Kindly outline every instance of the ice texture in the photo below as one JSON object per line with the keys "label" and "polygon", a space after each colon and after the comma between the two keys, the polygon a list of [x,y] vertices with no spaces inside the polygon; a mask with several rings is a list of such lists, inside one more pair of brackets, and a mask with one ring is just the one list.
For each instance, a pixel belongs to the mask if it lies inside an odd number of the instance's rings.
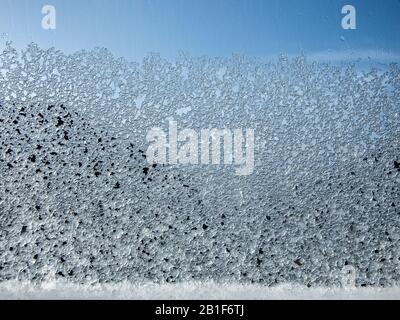
{"label": "ice texture", "polygon": [[[344,267],[354,267],[356,287],[392,287],[400,284],[400,68],[394,63],[380,70],[360,71],[352,64],[334,65],[309,61],[304,57],[290,59],[284,56],[275,62],[237,55],[227,58],[193,57],[183,53],[174,61],[168,61],[155,54],[148,55],[140,64],[113,56],[107,49],[99,48],[68,55],[55,49],[43,50],[33,43],[19,54],[9,42],[0,57],[0,281],[26,281],[35,284],[61,280],[71,284],[160,283],[219,282],[268,286],[287,283],[297,283],[303,286],[340,286]],[[173,117],[181,128],[254,128],[256,137],[254,174],[247,176],[237,176],[226,166],[187,166],[149,165],[146,160],[146,133],[153,127],[166,127]]]}

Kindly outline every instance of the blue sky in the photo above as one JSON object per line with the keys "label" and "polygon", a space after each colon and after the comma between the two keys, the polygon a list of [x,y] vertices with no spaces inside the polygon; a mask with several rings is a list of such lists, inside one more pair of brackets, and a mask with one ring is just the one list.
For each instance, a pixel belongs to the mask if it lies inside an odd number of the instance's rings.
{"label": "blue sky", "polygon": [[[33,0],[0,0],[0,29],[1,41],[12,40],[17,48],[23,48],[28,43],[34,41],[44,48],[53,46],[68,52],[100,46],[109,48],[114,54],[133,60],[140,60],[149,52],[159,52],[163,57],[174,58],[181,50],[193,55],[226,56],[236,53],[254,56],[267,57],[283,53],[294,55],[303,53],[319,58],[329,56],[333,59],[350,55],[366,57],[370,55],[392,60],[400,55],[400,0],[211,0]],[[47,4],[54,5],[57,11],[57,30],[45,30],[41,28],[42,6]],[[353,5],[357,11],[357,30],[342,30],[341,25],[342,14],[340,9],[347,4]]]}

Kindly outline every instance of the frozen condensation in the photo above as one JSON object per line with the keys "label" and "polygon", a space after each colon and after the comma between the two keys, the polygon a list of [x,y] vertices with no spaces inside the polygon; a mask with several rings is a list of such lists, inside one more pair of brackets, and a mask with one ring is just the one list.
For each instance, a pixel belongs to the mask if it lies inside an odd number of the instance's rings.
{"label": "frozen condensation", "polygon": [[[33,44],[19,54],[9,43],[0,57],[0,281],[17,280],[35,283],[58,279],[72,283],[118,283],[214,281],[267,285],[297,283],[304,286],[337,286],[341,284],[343,267],[352,266],[356,270],[355,286],[391,286],[400,284],[400,106],[400,66],[393,64],[381,70],[361,71],[351,65],[338,66],[308,61],[303,57],[292,59],[282,56],[276,63],[240,56],[225,58],[192,57],[182,54],[174,63],[150,54],[139,64],[115,57],[105,49],[82,51],[69,55],[54,49],[43,50]],[[253,128],[256,134],[255,169],[251,176],[238,176],[224,166],[149,166],[145,158],[147,131],[153,127],[167,127],[169,118],[174,118],[182,128]]]}

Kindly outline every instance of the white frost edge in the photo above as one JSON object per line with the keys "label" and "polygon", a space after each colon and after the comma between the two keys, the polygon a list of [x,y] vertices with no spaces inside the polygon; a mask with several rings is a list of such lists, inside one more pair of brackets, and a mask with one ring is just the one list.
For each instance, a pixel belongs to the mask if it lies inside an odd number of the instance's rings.
{"label": "white frost edge", "polygon": [[60,281],[49,281],[38,284],[33,284],[29,282],[13,281],[0,282],[0,299],[4,300],[11,299],[54,299],[58,300],[69,299],[105,299],[110,300],[119,299],[126,300],[131,299],[144,300],[163,299],[161,300],[187,299],[210,300],[246,300],[254,299],[258,300],[265,299],[275,300],[279,299],[322,300],[338,299],[343,300],[362,299],[360,300],[381,299],[400,300],[400,287],[380,288],[329,288],[325,287],[311,288],[293,284],[288,284],[271,287],[259,285],[245,285],[232,283],[198,282],[189,282],[174,284],[156,284],[152,283],[142,284],[135,284],[127,282],[115,284],[77,284]]}

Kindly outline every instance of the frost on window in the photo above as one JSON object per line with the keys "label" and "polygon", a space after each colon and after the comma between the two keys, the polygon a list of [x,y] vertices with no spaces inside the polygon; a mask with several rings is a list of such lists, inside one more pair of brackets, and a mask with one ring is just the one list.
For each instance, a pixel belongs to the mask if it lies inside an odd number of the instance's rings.
{"label": "frost on window", "polygon": [[[105,48],[78,52],[68,55],[54,49],[43,50],[33,44],[19,54],[9,43],[0,58],[0,281],[15,279],[39,282],[51,279],[66,279],[72,282],[104,283],[130,281],[180,282],[209,280],[272,285],[291,282],[309,286],[340,285],[344,267],[350,266],[356,270],[355,286],[388,286],[399,283],[400,185],[400,72],[398,64],[389,65],[379,70],[361,70],[350,64],[339,66],[308,61],[304,57],[292,58],[282,57],[274,63],[241,56],[226,58],[198,58],[182,55],[173,63],[157,55],[149,55],[140,64],[113,57]],[[233,172],[216,166],[184,166],[148,165],[146,158],[146,133],[150,128],[166,126],[170,118],[177,120],[180,126],[197,129],[208,128],[255,128],[255,172],[248,176],[235,176]]]}

